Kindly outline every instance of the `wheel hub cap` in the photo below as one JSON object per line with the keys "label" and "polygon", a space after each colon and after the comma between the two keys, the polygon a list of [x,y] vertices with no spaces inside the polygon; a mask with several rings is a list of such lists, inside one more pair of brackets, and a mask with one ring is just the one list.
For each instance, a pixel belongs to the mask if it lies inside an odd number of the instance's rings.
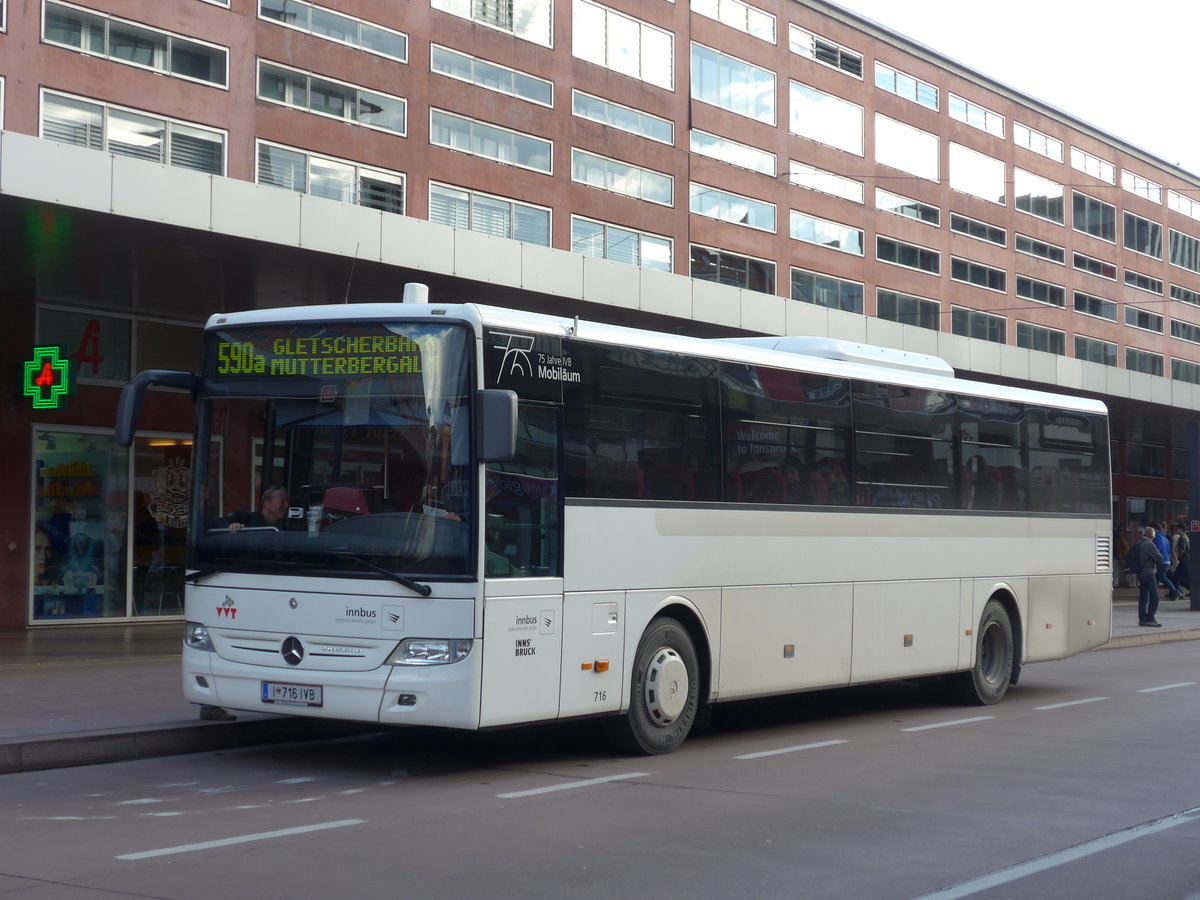
{"label": "wheel hub cap", "polygon": [[675,650],[664,647],[654,654],[646,673],[645,692],[646,709],[651,719],[659,726],[667,726],[673,723],[685,708],[690,690],[687,668],[683,660]]}

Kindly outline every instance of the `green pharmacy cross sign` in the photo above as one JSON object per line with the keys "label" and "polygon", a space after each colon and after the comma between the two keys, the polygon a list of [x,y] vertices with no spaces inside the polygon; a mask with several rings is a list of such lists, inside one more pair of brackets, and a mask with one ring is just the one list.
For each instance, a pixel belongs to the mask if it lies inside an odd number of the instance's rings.
{"label": "green pharmacy cross sign", "polygon": [[33,407],[37,409],[56,409],[61,407],[64,397],[71,393],[73,385],[73,377],[71,360],[59,358],[60,348],[55,346],[44,346],[33,348],[33,359],[24,363],[23,393],[31,398]]}

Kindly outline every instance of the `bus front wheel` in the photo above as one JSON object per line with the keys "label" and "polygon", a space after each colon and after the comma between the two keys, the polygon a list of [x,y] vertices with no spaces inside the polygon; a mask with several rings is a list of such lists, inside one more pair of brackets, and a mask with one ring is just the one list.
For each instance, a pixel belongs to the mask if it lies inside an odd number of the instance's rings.
{"label": "bus front wheel", "polygon": [[976,705],[991,705],[999,702],[1005,695],[1011,682],[1014,652],[1013,628],[1004,605],[994,598],[988,601],[983,610],[977,635],[976,658],[972,669],[958,675],[958,696],[961,701]]}
{"label": "bus front wheel", "polygon": [[617,747],[628,752],[643,754],[662,754],[671,752],[683,743],[696,720],[699,706],[699,669],[694,644],[686,629],[675,618],[661,617],[652,621],[640,641],[633,667],[629,712],[625,715],[607,721],[609,737]]}

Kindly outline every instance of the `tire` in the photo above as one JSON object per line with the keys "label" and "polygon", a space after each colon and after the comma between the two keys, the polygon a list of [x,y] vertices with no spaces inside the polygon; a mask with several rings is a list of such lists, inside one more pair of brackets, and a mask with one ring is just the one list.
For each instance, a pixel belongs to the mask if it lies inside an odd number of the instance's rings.
{"label": "tire", "polygon": [[669,617],[659,617],[651,622],[639,643],[632,674],[629,713],[605,722],[609,739],[622,751],[644,755],[656,755],[672,752],[683,743],[696,721],[699,708],[699,669],[696,651],[690,635],[678,621]]}
{"label": "tire", "polygon": [[993,598],[988,601],[983,610],[977,634],[976,657],[972,669],[957,676],[956,695],[960,701],[974,705],[992,705],[998,703],[1005,695],[1011,683],[1013,669],[1014,647],[1013,630],[1007,611],[999,601]]}

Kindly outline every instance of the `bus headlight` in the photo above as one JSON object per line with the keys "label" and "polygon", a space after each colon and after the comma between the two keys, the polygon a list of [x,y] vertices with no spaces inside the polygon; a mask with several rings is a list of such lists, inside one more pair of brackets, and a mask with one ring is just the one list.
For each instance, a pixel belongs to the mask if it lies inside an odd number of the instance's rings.
{"label": "bus headlight", "polygon": [[417,665],[422,666],[451,664],[463,660],[470,654],[473,642],[469,639],[405,639],[399,645],[388,661],[390,665]]}
{"label": "bus headlight", "polygon": [[192,622],[186,622],[185,627],[184,638],[185,646],[192,649],[210,652],[214,649],[206,626]]}

